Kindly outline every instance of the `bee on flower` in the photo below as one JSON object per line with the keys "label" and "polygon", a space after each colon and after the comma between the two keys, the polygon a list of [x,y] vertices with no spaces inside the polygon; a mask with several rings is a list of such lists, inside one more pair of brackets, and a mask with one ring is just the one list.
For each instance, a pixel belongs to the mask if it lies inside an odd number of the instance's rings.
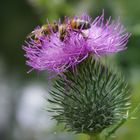
{"label": "bee on flower", "polygon": [[128,39],[130,35],[124,29],[120,21],[112,21],[109,19],[105,21],[104,18],[104,13],[100,16],[99,16],[92,21],[88,15],[84,14],[79,17],[76,16],[72,18],[66,18],[63,23],[56,22],[52,24],[46,24],[42,26],[37,28],[28,35],[26,43],[23,47],[25,51],[25,57],[27,58],[26,63],[33,69],[41,71],[46,70],[52,71],[58,73],[63,72],[69,68],[76,65],[85,59],[90,55],[88,54],[93,54],[97,56],[107,55],[113,53],[125,50]]}

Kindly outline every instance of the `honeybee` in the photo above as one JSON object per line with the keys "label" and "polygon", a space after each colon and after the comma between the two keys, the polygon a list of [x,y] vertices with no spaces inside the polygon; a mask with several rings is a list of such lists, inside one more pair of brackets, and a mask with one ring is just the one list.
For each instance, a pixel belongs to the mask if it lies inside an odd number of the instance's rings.
{"label": "honeybee", "polygon": [[71,19],[70,21],[70,25],[72,29],[78,29],[85,30],[90,28],[91,26],[91,25],[88,21],[79,19]]}
{"label": "honeybee", "polygon": [[54,22],[53,24],[46,24],[41,27],[42,29],[43,34],[46,35],[51,34],[53,31],[54,33],[58,32],[58,24]]}
{"label": "honeybee", "polygon": [[91,26],[89,22],[85,20],[77,19],[70,19],[68,22],[68,26],[66,23],[58,24],[54,22],[53,24],[46,24],[42,26],[40,27],[42,28],[36,29],[30,33],[27,37],[27,38],[31,38],[30,37],[34,39],[36,42],[40,41],[39,38],[43,36],[50,35],[53,31],[53,33],[57,33],[58,32],[60,40],[63,41],[66,35],[68,35],[68,31],[70,30],[79,31],[83,37],[85,37],[84,33],[80,30],[86,30],[90,28]]}
{"label": "honeybee", "polygon": [[56,23],[52,23],[54,24],[46,24],[42,26],[40,27],[42,28],[36,29],[30,33],[27,37],[27,38],[31,38],[30,37],[36,40],[37,40],[42,36],[51,34],[53,31],[54,33],[58,32],[58,24]]}
{"label": "honeybee", "polygon": [[85,34],[81,31],[79,30],[81,29],[82,30],[86,30],[90,28],[91,26],[89,22],[84,20],[76,19],[72,19],[68,21],[68,25],[67,27],[65,23],[64,23],[58,26],[59,30],[58,29],[59,33],[59,37],[61,41],[63,41],[65,37],[68,33],[68,30],[72,30],[71,29],[77,32],[78,30],[84,38],[85,36]]}

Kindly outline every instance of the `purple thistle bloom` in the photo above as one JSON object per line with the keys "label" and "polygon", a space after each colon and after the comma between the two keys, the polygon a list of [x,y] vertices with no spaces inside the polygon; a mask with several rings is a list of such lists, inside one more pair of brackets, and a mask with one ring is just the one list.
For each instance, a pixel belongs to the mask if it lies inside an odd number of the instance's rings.
{"label": "purple thistle bloom", "polygon": [[[80,18],[75,16],[73,19],[78,20],[85,21],[89,23],[90,23],[90,27],[88,29],[84,29],[83,30],[82,25],[80,29],[73,29],[71,25],[70,24],[70,20],[72,19],[67,18],[65,21],[66,32],[63,40],[60,39],[60,31],[54,32],[51,26],[50,25],[51,31],[51,33],[46,35],[42,33],[42,27],[38,27],[31,33],[35,36],[33,37],[35,38],[29,37],[27,42],[26,43],[23,47],[26,53],[25,56],[27,59],[26,63],[34,69],[41,71],[44,70],[55,71],[53,72],[59,73],[64,71],[70,67],[71,67],[79,63],[83,60],[88,57],[88,55],[92,53],[97,55],[98,56],[114,53],[124,50],[127,43],[128,42],[129,34],[125,32],[125,31],[123,27],[120,23],[119,21],[114,22],[116,21],[111,22],[110,19],[105,22],[104,19],[104,14],[103,14],[99,17],[97,17],[91,24],[91,19],[88,15],[84,14]],[[58,28],[63,24],[59,23]]]}
{"label": "purple thistle bloom", "polygon": [[104,15],[103,13],[101,17],[97,17],[93,22],[90,29],[89,28],[88,33],[86,33],[88,37],[87,44],[89,52],[90,51],[97,55],[104,55],[112,53],[115,53],[126,49],[126,47],[125,47],[128,41],[128,39],[130,35],[129,33],[125,32],[124,28],[121,24],[119,20],[118,21],[114,21],[110,22],[111,18],[109,18],[105,23],[104,19]]}
{"label": "purple thistle bloom", "polygon": [[79,41],[78,35],[70,32],[69,35],[71,36],[66,38],[68,40],[63,42],[59,39],[58,34],[53,33],[49,36],[49,40],[48,38],[42,38],[41,37],[40,42],[35,42],[32,38],[29,42],[28,41],[24,47],[23,47],[26,52],[25,56],[28,60],[26,61],[27,65],[31,66],[32,68],[40,71],[43,70],[47,70],[54,71],[57,73],[61,72],[74,65],[75,65],[80,62],[88,56],[88,53],[86,49],[86,43],[84,39],[80,39]]}

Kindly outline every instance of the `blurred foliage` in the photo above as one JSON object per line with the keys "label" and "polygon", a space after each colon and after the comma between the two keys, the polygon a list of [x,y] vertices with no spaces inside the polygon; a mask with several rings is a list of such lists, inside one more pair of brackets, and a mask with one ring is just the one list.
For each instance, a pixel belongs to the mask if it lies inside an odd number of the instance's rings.
{"label": "blurred foliage", "polygon": [[[28,76],[26,73],[29,69],[29,67],[25,66],[25,59],[23,55],[24,53],[21,47],[24,42],[26,35],[32,31],[38,24],[40,25],[45,22],[47,17],[51,22],[54,20],[63,19],[64,16],[69,16],[86,12],[90,14],[93,18],[96,16],[101,14],[104,8],[106,18],[107,17],[112,16],[114,19],[119,17],[129,32],[133,33],[132,34],[128,44],[128,49],[125,51],[116,55],[113,63],[117,63],[119,68],[123,71],[129,83],[131,83],[133,96],[132,109],[140,100],[140,54],[139,56],[140,48],[140,10],[139,6],[140,4],[140,0],[89,0],[19,0],[13,0],[11,1],[7,0],[3,0],[0,5],[0,51],[0,64],[1,68],[0,72],[2,72],[0,79],[0,87],[4,86],[11,87],[9,90],[10,96],[8,96],[6,103],[10,104],[10,111],[11,115],[7,115],[9,126],[2,129],[0,129],[0,139],[5,140],[19,139],[15,137],[16,129],[20,131],[18,135],[21,137],[27,135],[26,140],[37,140],[48,139],[47,133],[44,138],[31,136],[35,133],[29,133],[18,128],[18,123],[16,119],[16,110],[18,107],[18,101],[22,94],[21,89],[34,79],[44,84],[46,80],[46,73],[41,73],[31,72]],[[140,138],[139,129],[140,131],[140,112],[136,114],[138,116],[137,120],[131,120],[124,125],[116,134],[116,138],[113,139],[122,140],[139,140]],[[76,140],[83,140],[87,138],[84,136],[77,136]],[[0,98],[2,99],[6,94],[2,94],[3,90],[1,90]],[[65,138],[70,140],[75,138],[66,136]]]}

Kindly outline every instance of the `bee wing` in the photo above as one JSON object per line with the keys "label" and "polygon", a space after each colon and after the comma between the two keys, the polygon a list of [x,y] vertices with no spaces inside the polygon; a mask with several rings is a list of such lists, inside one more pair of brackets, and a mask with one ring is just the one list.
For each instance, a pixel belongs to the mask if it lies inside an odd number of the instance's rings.
{"label": "bee wing", "polygon": [[32,38],[30,37],[38,36],[40,34],[41,30],[41,27],[40,29],[36,29],[27,35],[27,38]]}
{"label": "bee wing", "polygon": [[28,38],[30,38],[34,36],[34,32],[32,32],[28,34],[27,37]]}

